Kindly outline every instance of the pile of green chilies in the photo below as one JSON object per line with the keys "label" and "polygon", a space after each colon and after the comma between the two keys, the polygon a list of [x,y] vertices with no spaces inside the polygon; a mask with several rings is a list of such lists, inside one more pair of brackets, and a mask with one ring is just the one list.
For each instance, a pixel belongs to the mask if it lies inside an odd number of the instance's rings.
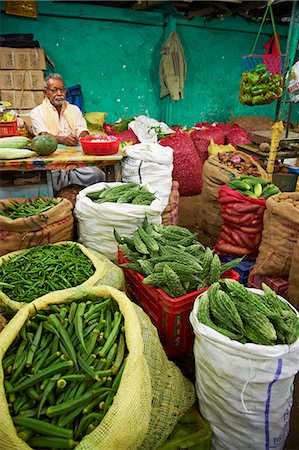
{"label": "pile of green chilies", "polygon": [[125,341],[123,316],[119,310],[117,302],[111,296],[103,298],[90,296],[67,304],[51,305],[47,309],[40,311],[33,317],[29,317],[15,340],[6,353],[2,362],[4,373],[4,385],[10,413],[20,438],[36,449],[61,448],[73,449],[84,436],[92,431],[98,426],[110,407],[119,385],[125,365],[128,352]]}
{"label": "pile of green chilies", "polygon": [[75,242],[71,244],[37,246],[24,251],[18,255],[6,259],[0,267],[0,289],[11,299],[18,302],[30,302],[35,299],[50,292],[54,291],[78,286],[84,282],[94,274],[95,270],[92,262],[81,250]]}
{"label": "pile of green chilies", "polygon": [[0,210],[0,215],[9,218],[13,220],[20,218],[24,218],[36,215],[47,211],[60,203],[60,201],[56,201],[53,199],[45,200],[41,198],[35,200],[31,200],[27,202],[20,204],[14,201],[10,201],[10,203],[5,210]]}

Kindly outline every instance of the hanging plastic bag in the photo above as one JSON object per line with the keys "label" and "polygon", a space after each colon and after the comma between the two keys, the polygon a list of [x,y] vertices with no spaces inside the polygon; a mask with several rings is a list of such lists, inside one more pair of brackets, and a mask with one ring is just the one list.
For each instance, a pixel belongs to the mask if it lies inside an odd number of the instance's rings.
{"label": "hanging plastic bag", "polygon": [[[282,92],[283,76],[281,75],[283,58],[280,51],[279,35],[276,31],[272,9],[270,4],[268,4],[257,36],[254,45],[250,54],[246,55],[242,58],[243,70],[239,98],[240,103],[250,106],[262,105],[271,103],[282,96]],[[264,55],[254,54],[257,42],[268,13],[269,10],[271,18],[274,34],[264,46],[266,49]]]}

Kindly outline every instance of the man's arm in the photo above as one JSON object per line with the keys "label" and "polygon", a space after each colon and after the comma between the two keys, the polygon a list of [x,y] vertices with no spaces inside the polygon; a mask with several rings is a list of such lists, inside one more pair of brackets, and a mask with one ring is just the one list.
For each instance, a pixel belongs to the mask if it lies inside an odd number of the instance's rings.
{"label": "man's arm", "polygon": [[76,135],[79,139],[79,137],[84,137],[90,134],[87,127],[87,124],[83,116],[81,111],[76,105],[72,105],[74,108],[75,106],[76,114],[76,120],[77,118],[76,125]]}

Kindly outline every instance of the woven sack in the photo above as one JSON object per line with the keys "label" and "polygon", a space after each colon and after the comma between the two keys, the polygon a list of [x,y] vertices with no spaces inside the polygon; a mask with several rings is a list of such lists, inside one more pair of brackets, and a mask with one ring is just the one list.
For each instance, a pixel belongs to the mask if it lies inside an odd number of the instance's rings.
{"label": "woven sack", "polygon": [[[83,245],[76,243],[76,244],[81,250],[92,262],[95,268],[95,271],[93,275],[85,281],[82,285],[91,286],[96,285],[99,280],[103,277],[106,271],[104,262],[99,259],[98,256]],[[24,302],[17,302],[9,298],[5,293],[0,290],[0,311],[8,309],[13,311],[17,311],[23,307],[28,303]],[[0,268],[3,263],[11,258],[11,257],[22,254],[23,250],[19,250],[21,251],[16,251],[3,256],[0,259]],[[61,245],[73,243],[74,242],[65,241],[52,245]]]}
{"label": "woven sack", "polygon": [[169,197],[168,204],[164,210],[161,217],[162,217],[162,224],[165,226],[174,225],[178,225],[179,213],[179,201],[180,197],[179,188],[179,184],[176,180],[172,182],[171,192]]}
{"label": "woven sack", "polygon": [[246,196],[239,192],[230,188],[225,185],[220,188],[219,195],[219,202],[221,210],[221,216],[223,221],[223,225],[221,229],[219,238],[214,248],[218,254],[224,254],[240,256],[256,256],[258,252],[259,246],[261,240],[263,224],[263,216],[266,206],[266,199],[262,198],[253,198]]}
{"label": "woven sack", "polygon": [[294,201],[299,205],[299,193],[295,192],[287,192],[275,195],[266,200],[266,210],[264,216],[264,222],[262,238],[257,259],[255,264],[252,269],[251,275],[264,275],[284,277],[288,277],[290,270],[292,257],[299,235],[299,208],[295,206]]}
{"label": "woven sack", "polygon": [[299,269],[299,238],[293,250],[290,269],[288,283],[289,281],[288,290],[288,297],[291,304],[298,310],[299,308],[299,275],[298,277]]}
{"label": "woven sack", "polygon": [[[70,201],[64,198],[53,198],[57,201],[60,200],[59,204],[45,212],[25,218],[21,218],[13,220],[4,216],[0,215],[0,239],[1,243],[0,252],[0,256],[18,250],[25,249],[44,244],[54,243],[62,241],[71,240],[73,236],[73,224],[72,205]],[[0,210],[5,210],[9,205],[11,199],[0,200]],[[25,198],[13,198],[14,202],[21,204],[29,201]],[[43,197],[44,200],[48,200],[48,197]]]}
{"label": "woven sack", "polygon": [[[1,333],[0,342],[0,361],[14,340],[29,315],[46,308],[50,304],[57,304],[82,298],[85,295],[92,294],[101,297],[111,295],[117,302],[124,317],[126,342],[129,353],[122,379],[112,405],[102,421],[96,429],[86,436],[82,440],[74,449],[79,450],[125,450],[146,449],[153,450],[159,447],[160,443],[165,441],[176,423],[195,402],[195,394],[193,384],[185,378],[175,364],[168,360],[159,340],[157,332],[147,315],[136,305],[129,300],[124,293],[108,286],[88,287],[81,286],[60,292],[48,294],[27,305],[18,312]],[[0,434],[1,446],[8,450],[30,450],[31,447],[18,437],[9,413],[3,382],[3,368],[0,364],[0,407],[2,412]]]}
{"label": "woven sack", "polygon": [[[219,202],[218,201],[219,189],[233,178],[242,175],[237,170],[224,164],[219,161],[218,154],[210,156],[203,166],[203,186],[201,195],[199,201],[198,213],[197,218],[197,223],[202,230],[210,234],[214,245],[218,239],[221,228],[223,224]],[[258,177],[266,178],[266,173],[258,163],[250,156],[243,152],[235,151],[232,155],[239,156],[247,165],[244,174],[250,174],[250,167],[253,167]]]}
{"label": "woven sack", "polygon": [[95,255],[99,260],[103,262],[104,266],[104,270],[103,270],[102,274],[95,284],[96,286],[101,285],[106,285],[116,288],[114,289],[125,290],[125,278],[123,270],[115,264],[109,259],[100,253],[92,249],[88,249],[91,253]]}

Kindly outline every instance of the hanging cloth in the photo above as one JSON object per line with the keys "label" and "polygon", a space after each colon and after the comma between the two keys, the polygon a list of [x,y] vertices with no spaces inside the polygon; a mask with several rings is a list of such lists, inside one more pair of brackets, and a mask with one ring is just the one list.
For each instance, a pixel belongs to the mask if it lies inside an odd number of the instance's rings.
{"label": "hanging cloth", "polygon": [[161,86],[160,94],[160,98],[170,95],[172,100],[184,99],[184,84],[186,77],[186,63],[184,55],[184,51],[179,36],[174,30],[163,44],[161,51],[161,59],[159,69],[160,82]]}

